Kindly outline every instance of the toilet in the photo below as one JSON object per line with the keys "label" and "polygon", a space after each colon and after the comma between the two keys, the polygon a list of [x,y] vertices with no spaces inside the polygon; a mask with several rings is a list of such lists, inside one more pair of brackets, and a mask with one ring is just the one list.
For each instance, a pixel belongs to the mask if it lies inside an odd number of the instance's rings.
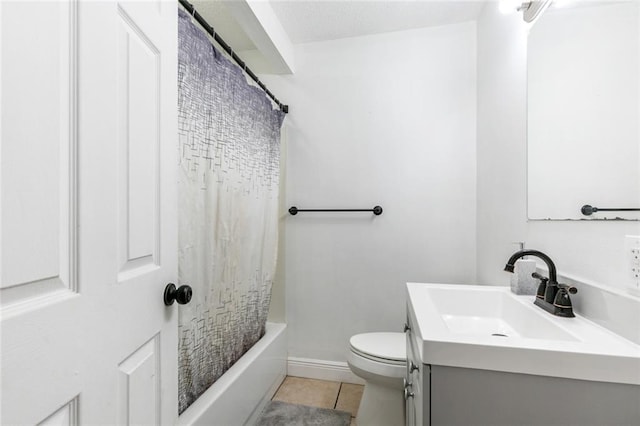
{"label": "toilet", "polygon": [[350,349],[347,360],[351,371],[365,381],[365,385],[356,420],[357,426],[388,425],[404,425],[404,417],[403,379],[406,373],[406,345],[404,333],[390,332],[375,332],[353,335],[350,340]]}

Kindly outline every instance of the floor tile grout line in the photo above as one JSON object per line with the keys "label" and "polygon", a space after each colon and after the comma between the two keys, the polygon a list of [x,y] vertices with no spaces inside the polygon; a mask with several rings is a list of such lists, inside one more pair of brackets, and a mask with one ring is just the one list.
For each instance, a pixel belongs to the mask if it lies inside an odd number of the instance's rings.
{"label": "floor tile grout line", "polygon": [[[344,391],[350,394],[351,391],[345,385],[351,386],[351,384],[339,381],[332,381],[317,379],[303,377],[291,376],[286,375],[284,381],[282,381],[271,399],[272,401],[276,400],[296,404],[295,402],[289,401],[286,399],[275,399],[283,389],[288,389],[289,383],[289,379],[298,379],[304,381],[315,381],[331,383],[339,385],[334,400],[333,407],[325,405],[328,409],[333,410],[340,411],[337,406],[341,399],[342,391]],[[342,409],[342,411],[347,411],[351,416],[352,421],[355,420],[356,416],[351,410],[352,409],[346,410]],[[324,408],[320,405],[312,404],[308,403],[303,405],[320,408]],[[360,399],[363,397],[360,394]],[[300,405],[300,402],[296,403]],[[358,406],[360,401],[358,401]]]}
{"label": "floor tile grout line", "polygon": [[341,381],[340,383],[340,388],[339,386],[338,392],[336,396],[336,400],[335,400],[333,409],[337,409],[337,405],[340,395],[342,388],[343,383]]}

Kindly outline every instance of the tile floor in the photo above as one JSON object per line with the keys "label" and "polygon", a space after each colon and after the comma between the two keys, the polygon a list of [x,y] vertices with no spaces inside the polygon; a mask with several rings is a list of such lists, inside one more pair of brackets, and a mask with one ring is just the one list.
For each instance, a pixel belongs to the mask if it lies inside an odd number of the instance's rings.
{"label": "tile floor", "polygon": [[351,424],[355,425],[354,419],[357,414],[364,387],[360,385],[330,381],[287,376],[275,394],[273,400],[316,407],[334,409],[350,412],[352,417]]}

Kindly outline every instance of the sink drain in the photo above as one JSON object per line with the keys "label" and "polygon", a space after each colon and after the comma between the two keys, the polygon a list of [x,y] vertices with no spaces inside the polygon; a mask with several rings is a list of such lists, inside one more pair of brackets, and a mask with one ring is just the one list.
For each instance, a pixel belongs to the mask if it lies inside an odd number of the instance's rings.
{"label": "sink drain", "polygon": [[508,337],[508,335],[500,333],[492,333],[491,336],[504,337]]}

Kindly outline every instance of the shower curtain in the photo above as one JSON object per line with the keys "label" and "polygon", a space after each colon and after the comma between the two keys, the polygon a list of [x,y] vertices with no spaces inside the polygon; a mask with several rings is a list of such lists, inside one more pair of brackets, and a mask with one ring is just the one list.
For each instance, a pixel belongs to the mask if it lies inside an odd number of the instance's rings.
{"label": "shower curtain", "polygon": [[180,414],[264,335],[277,253],[279,162],[280,128],[285,114],[274,108],[262,90],[248,84],[242,70],[214,48],[207,35],[192,22],[190,15],[179,10],[179,148],[180,152],[179,203],[179,282],[193,287],[193,300],[179,309],[179,410]]}

